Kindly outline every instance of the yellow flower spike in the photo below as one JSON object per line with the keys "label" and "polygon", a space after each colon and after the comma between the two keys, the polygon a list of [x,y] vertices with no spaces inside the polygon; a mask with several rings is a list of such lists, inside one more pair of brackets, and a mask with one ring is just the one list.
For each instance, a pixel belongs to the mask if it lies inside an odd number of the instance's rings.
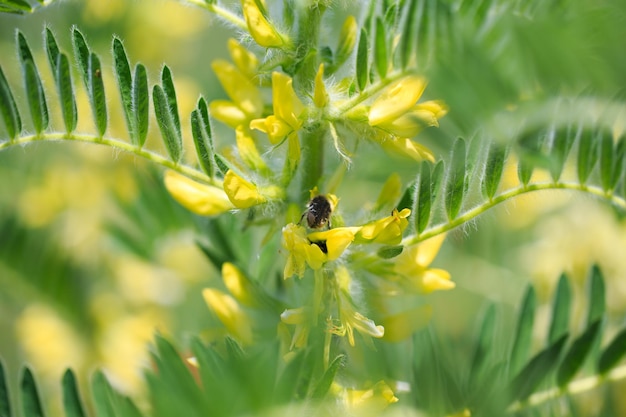
{"label": "yellow flower spike", "polygon": [[242,11],[249,31],[254,40],[261,46],[266,47],[281,47],[286,45],[285,39],[280,35],[276,29],[265,17],[255,1],[256,0],[242,0]]}
{"label": "yellow flower spike", "polygon": [[244,179],[231,170],[228,170],[224,178],[224,190],[229,199],[235,207],[243,209],[264,203],[268,200],[259,193],[257,186]]}
{"label": "yellow flower spike", "polygon": [[267,170],[267,166],[259,153],[255,143],[248,129],[243,126],[238,126],[236,129],[236,142],[239,154],[244,163],[245,163],[252,169],[258,171]]}
{"label": "yellow flower spike", "polygon": [[225,294],[218,290],[210,288],[206,288],[202,292],[203,297],[209,309],[213,312],[226,328],[229,333],[244,344],[251,344],[253,340],[252,324],[249,318],[241,308],[234,298],[229,295]]}
{"label": "yellow flower spike", "polygon": [[230,38],[227,44],[231,58],[236,66],[248,79],[253,80],[256,75],[258,64],[258,60],[255,54],[249,51],[234,39]]}
{"label": "yellow flower spike", "polygon": [[385,333],[383,339],[389,342],[399,342],[407,339],[418,330],[426,326],[432,316],[432,306],[419,306],[399,313],[382,318],[381,322],[385,329]]}
{"label": "yellow flower spike", "polygon": [[299,118],[305,110],[305,107],[300,100],[293,89],[291,77],[275,71],[272,75],[272,90],[273,108],[274,114],[264,119],[255,119],[250,122],[250,128],[259,130],[267,134],[271,143],[276,144],[283,140],[286,136],[300,129],[303,123]]}
{"label": "yellow flower spike", "polygon": [[234,103],[226,100],[214,100],[209,105],[210,112],[212,117],[224,123],[234,129],[238,126],[244,124],[249,120],[249,116],[238,106]]}
{"label": "yellow flower spike", "polygon": [[235,208],[224,191],[223,189],[214,186],[202,184],[192,180],[172,170],[168,170],[165,174],[164,181],[167,190],[177,202],[189,210],[199,215],[212,216],[224,213]]}
{"label": "yellow flower spike", "polygon": [[427,160],[434,163],[435,159],[433,153],[426,147],[408,138],[398,138],[390,136],[384,138],[376,138],[384,149],[389,153],[419,161]]}
{"label": "yellow flower spike", "polygon": [[412,76],[408,76],[397,81],[390,85],[380,97],[375,100],[370,109],[368,116],[370,126],[376,126],[387,122],[391,122],[408,111],[414,106],[421,96],[426,86],[426,81],[422,77]]}
{"label": "yellow flower spike", "polygon": [[327,260],[327,255],[323,253],[319,246],[312,244],[307,238],[306,233],[306,229],[302,226],[297,225],[293,223],[289,223],[282,229],[283,237],[283,247],[290,252],[284,270],[284,278],[287,279],[294,275],[302,278],[304,275],[306,264],[314,270],[320,269]]}
{"label": "yellow flower spike", "polygon": [[258,303],[254,296],[254,292],[255,290],[252,284],[249,280],[233,263],[225,262],[222,266],[222,278],[226,287],[236,300],[246,306],[250,307],[254,307],[258,305]]}
{"label": "yellow flower spike", "polygon": [[326,250],[327,260],[332,261],[338,259],[352,242],[354,241],[356,233],[362,228],[359,227],[338,227],[325,231],[312,233],[307,236],[309,241],[312,242],[314,246],[319,246],[314,243],[324,243]]}
{"label": "yellow flower spike", "polygon": [[213,61],[211,65],[222,86],[228,95],[242,111],[246,113],[251,118],[258,117],[262,114],[264,105],[261,93],[257,87],[243,74],[232,64],[219,58],[218,60]]}
{"label": "yellow flower spike", "polygon": [[322,108],[328,104],[329,98],[323,79],[324,73],[324,64],[322,63],[319,67],[318,71],[315,78],[314,87],[313,102],[317,108]]}
{"label": "yellow flower spike", "polygon": [[355,238],[355,243],[377,243],[391,245],[396,245],[400,243],[402,239],[402,234],[408,225],[407,217],[411,214],[411,210],[406,208],[399,212],[395,208],[390,216],[378,220],[369,224],[362,226]]}

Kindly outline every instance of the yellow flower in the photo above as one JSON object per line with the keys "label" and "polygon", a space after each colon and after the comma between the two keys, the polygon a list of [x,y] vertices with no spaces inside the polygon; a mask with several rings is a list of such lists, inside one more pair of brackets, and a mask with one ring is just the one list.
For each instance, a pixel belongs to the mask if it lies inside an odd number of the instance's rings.
{"label": "yellow flower", "polygon": [[251,80],[255,78],[258,65],[258,60],[255,54],[249,51],[238,43],[234,38],[230,38],[227,44],[231,58],[239,71]]}
{"label": "yellow flower", "polygon": [[234,298],[218,290],[210,288],[205,288],[202,293],[204,299],[207,305],[222,323],[233,337],[245,344],[251,344],[253,340],[252,325],[250,319],[235,300]]}
{"label": "yellow flower", "polygon": [[271,199],[278,199],[283,198],[284,190],[277,186],[270,186],[259,189],[257,186],[246,180],[230,169],[226,174],[223,182],[224,190],[228,198],[235,207],[243,209],[264,203]]}
{"label": "yellow flower", "polygon": [[334,383],[332,389],[340,398],[342,397],[347,405],[353,410],[358,412],[358,415],[371,416],[377,416],[390,404],[397,402],[398,398],[394,395],[393,391],[382,379],[370,388],[365,390],[361,390],[346,388],[341,388],[338,384]]}
{"label": "yellow flower", "polygon": [[285,279],[295,275],[303,277],[306,264],[314,270],[320,269],[326,262],[336,260],[354,240],[356,234],[360,228],[358,227],[341,227],[322,232],[317,232],[307,235],[305,227],[291,223],[283,227],[283,247],[289,251],[288,259],[284,271],[284,275]]}
{"label": "yellow flower", "polygon": [[356,233],[362,228],[359,227],[339,227],[324,231],[311,233],[307,237],[313,246],[321,246],[326,255],[326,260],[331,261],[338,259],[349,245],[354,241]]}
{"label": "yellow flower", "polygon": [[319,67],[318,71],[315,78],[314,88],[313,101],[316,107],[321,108],[325,107],[329,100],[328,94],[323,80],[324,72],[324,64],[322,63]]}
{"label": "yellow flower", "polygon": [[226,93],[232,101],[218,100],[211,102],[210,108],[213,116],[217,119],[225,123],[234,128],[238,125],[246,122],[261,115],[263,111],[263,99],[260,91],[252,82],[248,77],[232,64],[226,61],[218,59],[211,64],[214,71]]}
{"label": "yellow flower", "polygon": [[286,309],[280,316],[282,322],[289,325],[294,325],[296,326],[289,349],[306,347],[310,330],[310,326],[312,322],[311,313],[311,307],[301,307],[293,309]]}
{"label": "yellow flower", "polygon": [[408,76],[397,81],[389,86],[381,96],[375,100],[371,107],[368,116],[370,126],[377,126],[391,122],[408,112],[414,106],[421,96],[426,86],[426,82],[422,77],[412,76]]}
{"label": "yellow flower", "polygon": [[418,306],[407,310],[406,310],[396,314],[390,315],[382,319],[381,322],[385,329],[385,333],[383,339],[389,342],[397,342],[408,339],[413,333],[427,325],[432,315],[432,306]]}
{"label": "yellow flower", "polygon": [[336,60],[339,62],[344,62],[345,60],[352,52],[356,43],[358,31],[358,26],[356,20],[354,16],[350,15],[346,19],[343,24],[339,37],[339,41],[338,46],[336,52]]}
{"label": "yellow flower", "polygon": [[355,239],[355,243],[378,243],[392,245],[396,245],[400,243],[402,239],[402,234],[408,225],[408,220],[406,219],[411,213],[410,209],[406,208],[399,212],[395,208],[390,216],[378,220],[363,226],[357,234]]}
{"label": "yellow flower", "polygon": [[394,271],[397,276],[401,277],[408,288],[413,291],[426,294],[439,290],[448,290],[454,288],[455,284],[450,281],[450,273],[442,269],[429,268],[429,266],[434,259],[445,238],[445,234],[440,234],[419,244],[406,247],[402,253],[394,259]]}
{"label": "yellow flower", "polygon": [[233,263],[225,262],[222,266],[222,278],[225,285],[229,291],[235,298],[238,301],[244,305],[250,307],[255,307],[258,303],[255,297],[255,289],[250,281]]}
{"label": "yellow flower", "polygon": [[199,215],[212,216],[223,213],[234,208],[224,190],[214,186],[202,184],[194,181],[172,170],[168,170],[165,174],[164,181],[167,190],[177,202],[189,210]]}
{"label": "yellow flower", "polygon": [[272,144],[277,144],[287,136],[296,131],[302,126],[302,122],[299,118],[305,110],[305,107],[300,100],[293,89],[291,78],[283,73],[272,72],[272,90],[273,108],[274,114],[264,119],[255,119],[250,122],[250,127],[262,131],[268,135],[269,139]]}
{"label": "yellow flower", "polygon": [[304,276],[306,263],[314,270],[321,268],[327,259],[326,255],[318,245],[311,244],[306,235],[306,228],[289,222],[282,230],[283,236],[283,247],[289,251],[289,255],[284,270],[284,279],[290,278],[294,274],[301,278]]}
{"label": "yellow flower", "polygon": [[252,169],[258,171],[263,171],[267,170],[267,166],[261,156],[258,150],[249,130],[240,124],[236,129],[236,142],[239,155],[243,161],[245,163]]}
{"label": "yellow flower", "polygon": [[259,8],[255,0],[242,0],[242,9],[249,32],[254,39],[260,46],[267,47],[281,47],[286,45],[286,40],[266,18],[263,13]]}
{"label": "yellow flower", "polygon": [[435,161],[433,153],[426,147],[408,138],[399,138],[392,135],[378,135],[372,139],[379,143],[385,150],[391,154],[395,154],[403,157],[407,157],[417,161],[427,160],[431,162]]}
{"label": "yellow flower", "polygon": [[415,137],[424,127],[433,126],[438,126],[438,119],[444,116],[447,112],[446,106],[440,101],[430,101],[417,104],[411,109],[401,116],[394,120],[378,125],[382,129],[400,137]]}

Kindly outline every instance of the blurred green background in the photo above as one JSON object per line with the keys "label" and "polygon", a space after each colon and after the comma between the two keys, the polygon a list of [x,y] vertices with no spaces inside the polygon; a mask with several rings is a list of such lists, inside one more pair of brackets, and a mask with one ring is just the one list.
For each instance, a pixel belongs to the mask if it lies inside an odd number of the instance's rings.
{"label": "blurred green background", "polygon": [[[144,388],[141,377],[142,369],[150,366],[148,348],[155,331],[173,337],[182,347],[194,333],[206,332],[216,325],[202,301],[200,289],[220,278],[195,243],[210,221],[188,214],[167,195],[161,181],[162,171],[142,160],[93,145],[42,143],[0,151],[0,354],[8,367],[9,379],[16,382],[19,368],[25,361],[34,367],[43,391],[58,408],[61,374],[70,365],[84,382],[95,368],[102,368],[117,388],[128,394],[141,397]],[[476,332],[478,319],[488,303],[496,303],[501,319],[498,330],[505,337],[514,333],[514,314],[528,282],[536,286],[541,303],[548,303],[561,272],[568,272],[577,298],[575,317],[583,321],[586,277],[592,264],[600,264],[607,280],[608,308],[613,322],[622,322],[626,308],[626,223],[616,211],[583,195],[551,191],[521,197],[450,233],[435,264],[450,271],[458,289],[430,297],[434,307],[433,328],[459,350]],[[441,57],[427,69],[431,84],[426,95],[445,100],[452,110],[439,129],[425,131],[422,138],[445,160],[455,136],[473,137],[477,131],[489,138],[512,132],[515,124],[548,107],[555,97],[586,95],[608,101],[621,91],[626,60],[625,54],[611,55],[624,38],[625,7],[617,2],[605,2],[606,9],[576,5],[574,17],[561,26],[557,12],[548,12],[540,19],[512,18],[496,22],[484,37],[471,23],[453,29],[459,38],[467,38],[462,52],[442,49]],[[111,69],[111,36],[116,33],[124,42],[132,65],[139,60],[146,65],[152,86],[165,62],[173,70],[186,144],[191,149],[188,117],[200,93],[210,100],[225,96],[209,65],[214,58],[227,56],[226,39],[237,34],[201,10],[172,1],[87,0],[79,2],[60,2],[27,17],[0,15],[0,60],[18,101],[23,104],[22,84],[15,52],[15,29],[22,31],[29,41],[48,91],[54,91],[42,44],[42,30],[47,23],[55,33],[62,50],[70,52],[70,27],[76,24],[102,60],[110,120],[108,136],[125,138],[125,127]],[[373,145],[362,145],[340,191],[341,209],[347,219],[376,197],[392,166],[408,184],[415,176],[415,165],[383,156]],[[76,88],[79,107],[79,132],[94,130],[82,85]],[[358,4],[343,4],[332,11],[329,27],[348,13],[358,13]],[[233,133],[216,123],[218,147],[227,147],[233,144]],[[548,329],[549,309],[540,307],[537,341]],[[156,124],[151,124],[146,146],[158,150],[161,142]],[[509,184],[515,183],[517,173],[512,165],[505,175]],[[540,27],[547,37],[529,37]],[[502,42],[520,46],[520,50],[502,48]],[[588,12],[588,20],[579,20]]]}

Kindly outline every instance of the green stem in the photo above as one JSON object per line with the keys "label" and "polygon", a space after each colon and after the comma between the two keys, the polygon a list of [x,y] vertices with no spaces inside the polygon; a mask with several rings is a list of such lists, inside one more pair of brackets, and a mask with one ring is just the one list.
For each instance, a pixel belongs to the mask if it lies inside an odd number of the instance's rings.
{"label": "green stem", "polygon": [[564,388],[554,388],[533,394],[526,400],[522,402],[515,402],[507,411],[507,413],[515,413],[527,408],[534,407],[546,402],[564,395],[574,395],[593,390],[608,381],[617,381],[626,379],[626,364],[620,367],[615,368],[605,375],[600,376],[596,375],[573,381]]}
{"label": "green stem", "polygon": [[311,1],[312,4],[299,13],[298,28],[298,32],[296,42],[296,59],[297,71],[294,75],[294,87],[297,93],[301,96],[305,96],[309,94],[317,71],[318,55],[318,47],[319,33],[321,22],[321,18],[325,10],[325,7],[319,5],[317,1]]}
{"label": "green stem", "polygon": [[510,199],[533,191],[562,189],[582,191],[610,200],[612,204],[626,211],[626,199],[607,192],[599,187],[586,185],[578,183],[552,183],[546,183],[532,184],[508,190],[488,201],[464,213],[460,216],[446,223],[435,226],[425,230],[422,234],[407,237],[403,243],[406,245],[416,244],[429,238],[446,232],[477,217],[493,207]]}
{"label": "green stem", "polygon": [[227,22],[232,24],[236,26],[240,29],[247,31],[248,30],[246,22],[243,19],[232,12],[214,3],[208,3],[203,0],[184,0],[188,3],[190,3],[207,10],[213,13]]}
{"label": "green stem", "polygon": [[319,181],[323,173],[324,145],[324,138],[326,135],[326,128],[324,124],[318,124],[313,129],[302,132],[301,138],[303,143],[301,169],[302,171],[302,178],[300,194],[300,202],[303,204],[309,200],[309,191],[319,185]]}
{"label": "green stem", "polygon": [[103,145],[122,150],[136,155],[168,168],[178,172],[195,180],[206,183],[216,185],[220,185],[218,181],[210,178],[202,172],[189,166],[179,164],[167,158],[152,151],[146,150],[118,139],[108,138],[103,138],[93,135],[57,133],[45,133],[38,135],[31,135],[22,137],[18,139],[2,143],[0,143],[0,151],[16,145],[23,145],[35,142],[48,141],[72,141]]}

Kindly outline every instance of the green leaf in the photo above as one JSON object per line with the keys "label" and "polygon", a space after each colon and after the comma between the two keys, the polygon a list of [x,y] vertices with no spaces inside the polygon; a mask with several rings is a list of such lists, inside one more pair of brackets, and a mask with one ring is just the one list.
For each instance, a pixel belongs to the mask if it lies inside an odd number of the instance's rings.
{"label": "green leaf", "polygon": [[557,372],[557,383],[559,387],[563,387],[569,383],[580,368],[590,351],[599,333],[601,326],[602,320],[599,319],[589,326],[583,334],[573,342],[569,350],[560,365]]}
{"label": "green leaf", "polygon": [[73,25],[72,30],[72,43],[74,52],[74,56],[83,80],[85,86],[89,92],[90,87],[89,82],[89,64],[90,50],[83,35],[77,27]]}
{"label": "green leaf", "polygon": [[90,102],[92,109],[94,120],[99,136],[102,137],[106,131],[108,118],[107,115],[105,91],[103,82],[101,65],[98,56],[90,52],[88,60],[88,70],[87,89]]}
{"label": "green leaf", "polygon": [[38,393],[36,383],[33,375],[29,369],[25,367],[20,387],[22,402],[22,408],[24,417],[44,417],[44,413]]}
{"label": "green leaf", "polygon": [[137,64],[135,68],[132,89],[132,96],[134,112],[134,124],[135,130],[134,134],[136,138],[139,147],[143,146],[147,137],[149,121],[149,94],[146,68],[141,64]]}
{"label": "green leaf", "polygon": [[577,162],[578,176],[580,184],[584,184],[586,183],[593,168],[597,160],[598,142],[591,131],[587,130],[583,130],[582,134],[580,135],[578,147],[578,155]]}
{"label": "green leaf", "polygon": [[177,132],[179,137],[181,136],[181,128],[179,115],[176,95],[175,88],[172,77],[171,71],[167,65],[164,65],[161,75],[162,85],[165,94],[167,98],[169,110]]}
{"label": "green leaf", "polygon": [[546,133],[542,131],[529,131],[519,140],[520,150],[520,159],[518,167],[518,176],[521,183],[525,186],[527,186],[531,179],[534,169],[539,163],[544,162],[545,157],[541,155],[541,150],[546,138]]}
{"label": "green leaf", "polygon": [[615,158],[615,162],[612,176],[611,181],[610,189],[614,190],[619,182],[624,176],[624,172],[626,169],[626,138],[622,137],[618,139],[616,147]]}
{"label": "green leaf", "polygon": [[52,32],[49,27],[46,27],[44,33],[44,45],[45,43],[48,58],[53,74],[56,74],[57,70],[56,68],[57,62],[58,57],[60,53],[57,42]]}
{"label": "green leaf", "polygon": [[214,147],[211,126],[209,115],[208,108],[206,100],[202,96],[198,101],[197,107],[206,136],[209,140],[208,144],[209,144],[212,151]]}
{"label": "green leaf", "polygon": [[32,8],[29,3],[24,0],[2,0],[1,8],[0,11],[11,13],[23,14],[23,12],[32,12]]}
{"label": "green leaf", "polygon": [[406,68],[411,60],[412,56],[413,46],[415,39],[415,26],[416,16],[415,9],[416,11],[417,0],[409,0],[405,8],[406,9],[404,26],[400,41],[399,54],[400,52],[400,65],[402,69]]}
{"label": "green leaf", "polygon": [[416,182],[413,182],[408,185],[403,194],[396,208],[400,211],[406,208],[410,208],[413,212],[415,201],[416,193],[417,189]]}
{"label": "green leaf", "polygon": [[65,54],[61,53],[58,57],[58,61],[56,67],[56,78],[60,101],[65,127],[68,134],[72,132],[76,127],[77,121],[77,111],[70,72],[69,61]]}
{"label": "green leaf", "polygon": [[191,129],[198,160],[203,170],[209,177],[213,178],[215,174],[215,168],[212,148],[209,143],[205,134],[206,131],[203,127],[202,118],[199,114],[199,110],[194,110],[191,114]]}
{"label": "green leaf", "polygon": [[568,333],[569,327],[570,309],[572,296],[567,276],[563,273],[559,280],[556,291],[552,311],[552,319],[548,335],[548,343],[552,344],[553,343],[564,334]]}
{"label": "green leaf", "polygon": [[178,162],[182,155],[182,139],[177,132],[175,123],[170,110],[167,97],[162,87],[156,84],[153,88],[153,100],[156,118],[168,153],[174,162]]}
{"label": "green leaf", "polygon": [[66,417],[85,417],[85,413],[83,409],[79,395],[75,376],[69,368],[64,374],[62,382],[63,390],[63,401]]}
{"label": "green leaf", "polygon": [[2,115],[7,132],[10,138],[14,138],[18,136],[22,129],[21,120],[15,100],[3,71],[0,66],[0,112]]}
{"label": "green leaf", "polygon": [[500,184],[502,176],[504,164],[506,160],[507,151],[506,147],[494,141],[490,144],[484,174],[482,181],[482,189],[483,195],[491,200],[494,196]]}
{"label": "green leaf", "polygon": [[368,66],[369,57],[368,56],[368,37],[365,28],[362,28],[359,39],[356,58],[356,75],[357,85],[360,91],[364,90],[367,84],[369,71]]}
{"label": "green leaf", "polygon": [[416,196],[415,225],[416,230],[418,234],[424,231],[428,225],[431,215],[431,209],[433,201],[433,195],[430,164],[426,162],[422,162],[420,172],[417,179],[418,188]]}
{"label": "green leaf", "polygon": [[493,352],[493,348],[495,329],[495,320],[496,314],[494,305],[490,304],[485,313],[483,318],[480,332],[474,353],[470,373],[470,382],[471,380],[473,385],[483,378],[485,369],[491,353]]}
{"label": "green leaf", "polygon": [[112,389],[105,376],[101,371],[97,371],[94,375],[91,383],[93,396],[94,408],[95,408],[97,417],[116,417],[114,408],[111,402],[111,393]]}
{"label": "green leaf", "polygon": [[532,333],[534,320],[534,316],[536,308],[536,295],[533,287],[529,286],[524,297],[521,308],[518,314],[518,318],[515,338],[510,357],[510,374],[517,374],[525,363],[528,358],[532,341]]}
{"label": "green leaf", "polygon": [[513,401],[518,399],[523,401],[531,395],[556,364],[558,359],[567,339],[568,335],[566,334],[542,351],[537,354],[520,372],[513,380],[511,384],[511,400]]}
{"label": "green leaf", "polygon": [[11,410],[9,398],[9,391],[6,377],[3,363],[0,360],[0,417],[11,417]]}
{"label": "green leaf", "polygon": [[605,374],[616,366],[616,365],[626,353],[626,327],[618,333],[602,353],[598,362],[598,373]]}
{"label": "green leaf", "polygon": [[551,149],[552,159],[550,165],[550,171],[553,181],[557,182],[560,178],[566,161],[570,152],[576,137],[576,133],[571,125],[569,127],[555,131],[552,143],[552,151]]}
{"label": "green leaf", "polygon": [[598,134],[598,138],[600,145],[600,161],[599,159],[600,177],[601,183],[603,190],[608,191],[612,189],[612,185],[614,161],[614,153],[613,140],[611,135],[601,130]]}
{"label": "green leaf", "polygon": [[320,400],[324,398],[331,386],[333,382],[338,371],[344,367],[347,359],[346,355],[340,354],[332,361],[324,373],[324,374],[320,380],[316,385],[312,394],[312,398]]}
{"label": "green leaf", "polygon": [[48,127],[49,119],[46,101],[42,83],[39,75],[31,52],[26,40],[19,30],[17,34],[18,51],[20,58],[24,79],[27,100],[30,111],[32,122],[36,132],[40,133]]}
{"label": "green leaf", "polygon": [[375,64],[377,72],[381,79],[386,78],[389,63],[388,62],[387,42],[385,28],[385,24],[381,18],[376,18],[376,31],[375,35],[374,56]]}
{"label": "green leaf", "polygon": [[396,245],[398,246],[384,246],[380,248],[377,252],[377,256],[384,259],[391,259],[399,255],[403,252],[404,246],[400,245]]}
{"label": "green leaf", "polygon": [[446,211],[449,219],[454,220],[457,216],[461,208],[464,198],[466,187],[466,148],[465,141],[459,137],[454,144],[450,166],[446,185],[445,204]]}
{"label": "green leaf", "polygon": [[140,146],[139,139],[136,134],[135,119],[133,112],[133,102],[132,91],[133,81],[130,66],[124,46],[119,38],[113,37],[113,53],[115,73],[118,84],[126,122],[131,141],[135,146]]}
{"label": "green leaf", "polygon": [[605,285],[603,275],[598,265],[594,265],[591,270],[591,274],[589,298],[589,306],[587,322],[590,325],[603,317],[606,309]]}

